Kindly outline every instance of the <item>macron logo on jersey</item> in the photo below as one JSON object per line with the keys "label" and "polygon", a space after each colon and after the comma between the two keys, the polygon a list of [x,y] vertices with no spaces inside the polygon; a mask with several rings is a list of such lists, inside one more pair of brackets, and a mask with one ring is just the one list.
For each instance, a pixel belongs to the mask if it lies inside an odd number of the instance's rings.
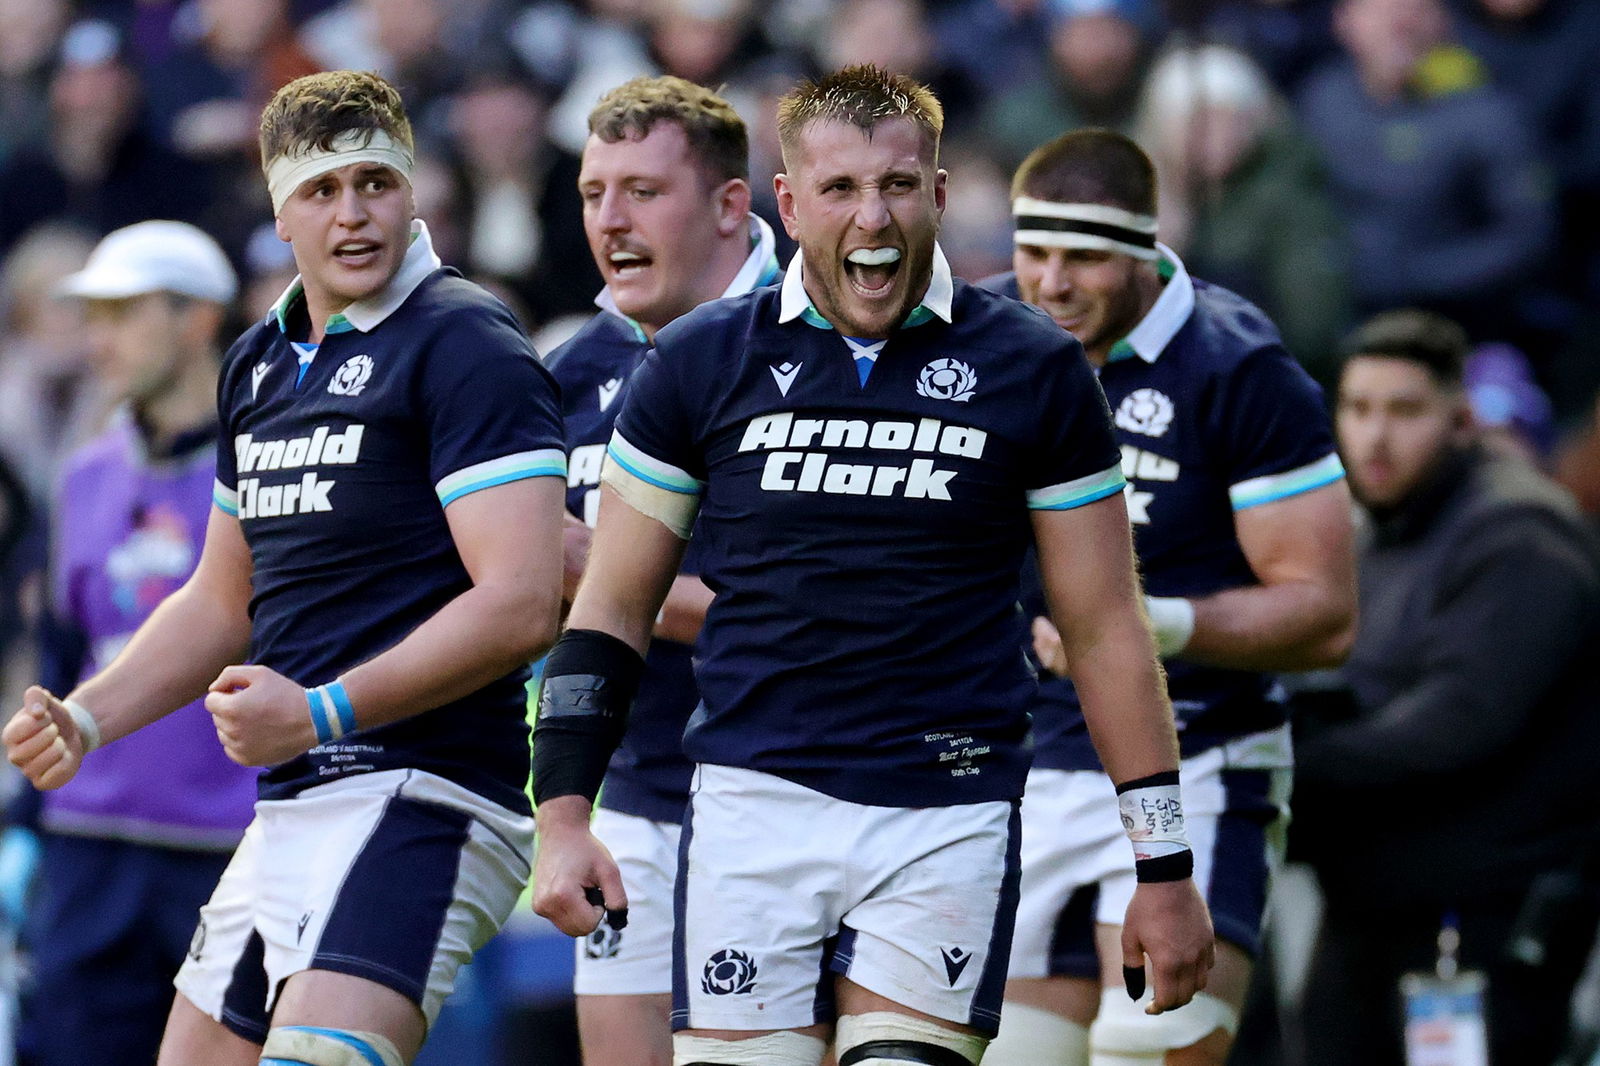
{"label": "macron logo on jersey", "polygon": [[978,459],[982,456],[988,435],[983,431],[923,417],[917,421],[797,418],[791,411],[755,417],[748,425],[739,446],[739,452],[769,451],[760,484],[763,490],[885,497],[899,494],[909,499],[952,500],[948,487],[957,470],[937,467],[933,458],[915,458],[908,463],[845,463],[832,461],[827,452],[794,450],[814,447],[860,449],[904,453],[932,453]]}
{"label": "macron logo on jersey", "polygon": [[[354,464],[358,461],[365,427],[355,423],[340,433],[331,432],[329,426],[318,426],[310,435],[279,440],[258,441],[250,434],[239,434],[234,441],[237,472],[241,474],[297,469],[310,466]],[[331,511],[330,492],[337,482],[319,478],[315,472],[306,472],[298,483],[262,485],[259,477],[240,478],[238,487],[240,520]]]}
{"label": "macron logo on jersey", "polygon": [[614,378],[598,386],[598,396],[599,408],[602,412],[607,410],[616,399],[623,383],[621,378]]}
{"label": "macron logo on jersey", "polygon": [[769,367],[775,381],[779,388],[781,395],[786,397],[803,363],[784,362],[781,366],[773,366]]}

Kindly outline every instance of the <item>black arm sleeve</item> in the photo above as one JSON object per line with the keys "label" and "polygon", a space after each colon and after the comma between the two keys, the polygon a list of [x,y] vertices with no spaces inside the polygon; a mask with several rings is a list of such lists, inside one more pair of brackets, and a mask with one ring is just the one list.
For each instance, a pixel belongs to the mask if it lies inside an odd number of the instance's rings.
{"label": "black arm sleeve", "polygon": [[610,759],[621,740],[645,664],[640,654],[627,644],[609,634],[592,630],[568,630],[548,655],[541,686],[539,710],[533,734],[532,778],[535,804],[564,795],[579,794],[594,802]]}

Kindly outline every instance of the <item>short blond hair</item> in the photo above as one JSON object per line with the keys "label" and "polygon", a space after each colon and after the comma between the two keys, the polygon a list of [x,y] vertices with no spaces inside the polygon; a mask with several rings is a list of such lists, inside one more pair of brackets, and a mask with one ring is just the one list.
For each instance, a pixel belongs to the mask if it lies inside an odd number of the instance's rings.
{"label": "short blond hair", "polygon": [[329,151],[336,136],[352,131],[383,132],[410,151],[414,149],[413,133],[400,94],[390,83],[374,72],[342,70],[316,73],[299,78],[280,88],[263,110],[260,122],[259,140],[263,170],[278,156],[304,153],[310,149]]}
{"label": "short blond hair", "polygon": [[849,124],[868,132],[883,121],[902,117],[911,119],[931,144],[935,164],[944,122],[943,107],[929,88],[904,74],[892,73],[874,65],[864,64],[847,67],[814,81],[805,81],[784,95],[778,103],[778,130],[786,167],[790,164],[803,129],[818,121],[834,121]]}
{"label": "short blond hair", "polygon": [[660,122],[674,123],[683,130],[693,156],[715,185],[733,179],[749,180],[749,147],[747,126],[730,103],[715,92],[676,76],[637,77],[605,93],[587,118],[589,132],[608,144],[631,137],[644,138]]}

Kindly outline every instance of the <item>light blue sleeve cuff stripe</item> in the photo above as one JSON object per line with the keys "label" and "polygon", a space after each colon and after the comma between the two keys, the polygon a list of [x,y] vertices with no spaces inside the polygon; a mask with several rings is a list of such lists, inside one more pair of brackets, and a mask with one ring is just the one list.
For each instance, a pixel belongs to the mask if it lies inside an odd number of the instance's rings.
{"label": "light blue sleeve cuff stripe", "polygon": [[354,708],[341,682],[335,681],[323,686],[326,696],[331,700],[337,715],[340,734],[347,734],[355,731],[356,725]]}
{"label": "light blue sleeve cuff stripe", "polygon": [[1332,453],[1315,462],[1286,472],[1258,477],[1233,485],[1229,491],[1232,508],[1235,512],[1308,492],[1332,484],[1344,476],[1344,469],[1338,455]]}
{"label": "light blue sleeve cuff stripe", "polygon": [[503,474],[461,486],[448,495],[440,496],[441,506],[447,506],[459,499],[478,491],[499,485],[531,478],[550,476],[566,478],[565,468],[558,469],[548,468],[531,468]]}
{"label": "light blue sleeve cuff stripe", "polygon": [[1061,484],[1033,490],[1027,492],[1027,504],[1030,510],[1068,510],[1088,504],[1122,491],[1125,485],[1125,479],[1119,463],[1101,472]]}
{"label": "light blue sleeve cuff stripe", "polygon": [[663,489],[683,494],[699,495],[703,489],[703,483],[682,470],[657,460],[643,452],[629,442],[618,432],[614,431],[607,449],[607,455],[632,476]]}
{"label": "light blue sleeve cuff stripe", "polygon": [[222,484],[219,480],[215,480],[213,490],[213,501],[216,507],[231,516],[238,517],[239,507],[238,493]]}
{"label": "light blue sleeve cuff stripe", "polygon": [[438,481],[435,488],[442,505],[446,505],[463,496],[496,485],[533,477],[566,475],[566,455],[561,449],[541,449],[523,452],[471,465],[455,472]]}

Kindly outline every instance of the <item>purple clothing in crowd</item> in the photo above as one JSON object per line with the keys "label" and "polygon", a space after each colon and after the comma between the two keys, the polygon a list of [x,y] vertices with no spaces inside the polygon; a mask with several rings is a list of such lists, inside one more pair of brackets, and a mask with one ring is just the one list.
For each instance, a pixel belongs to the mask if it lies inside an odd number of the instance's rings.
{"label": "purple clothing in crowd", "polygon": [[[182,585],[198,563],[210,510],[215,464],[215,437],[165,460],[152,460],[131,417],[124,416],[70,459],[60,486],[55,534],[53,592],[59,617],[82,631],[87,650],[81,676],[88,677],[107,663],[162,600]],[[43,796],[42,826],[52,831],[186,848],[232,849],[252,816],[258,770],[236,765],[225,756],[203,704],[198,701],[88,755],[73,782]]]}

